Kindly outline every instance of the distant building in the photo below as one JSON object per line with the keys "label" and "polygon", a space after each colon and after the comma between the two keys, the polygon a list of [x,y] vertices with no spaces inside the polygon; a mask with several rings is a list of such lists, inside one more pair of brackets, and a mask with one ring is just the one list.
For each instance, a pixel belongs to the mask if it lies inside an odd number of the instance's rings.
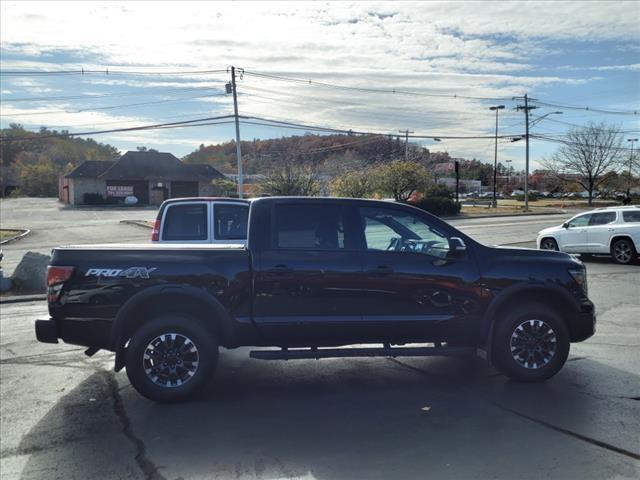
{"label": "distant building", "polygon": [[128,151],[116,162],[100,161],[86,161],[66,175],[60,178],[59,187],[59,197],[61,201],[75,205],[91,203],[122,203],[127,196],[135,196],[140,204],[158,205],[167,198],[213,195],[213,180],[226,178],[219,171],[207,164],[185,164],[172,154],[152,151],[136,152]]}
{"label": "distant building", "polygon": [[[480,192],[482,187],[481,186],[481,180],[477,180],[459,179],[460,192]],[[456,184],[456,179],[451,177],[442,177],[437,179],[437,183],[447,186],[451,190],[455,190]]]}

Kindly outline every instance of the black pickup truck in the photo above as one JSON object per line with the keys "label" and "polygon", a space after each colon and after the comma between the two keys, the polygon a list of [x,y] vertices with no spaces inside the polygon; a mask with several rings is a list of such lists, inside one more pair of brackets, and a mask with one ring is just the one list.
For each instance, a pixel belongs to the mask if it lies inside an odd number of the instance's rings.
{"label": "black pickup truck", "polygon": [[570,343],[584,340],[595,333],[595,308],[587,296],[586,272],[582,263],[567,254],[551,251],[488,247],[478,243],[440,219],[411,206],[383,201],[292,197],[257,199],[250,205],[248,245],[151,244],[62,247],[54,250],[47,281],[50,319],[36,321],[36,335],[40,342],[64,342],[86,346],[88,356],[103,348],[115,352],[115,370],[125,367],[131,383],[143,395],[159,402],[188,399],[209,380],[216,365],[219,347],[278,347],[252,350],[250,356],[262,359],[286,359],[373,356],[412,356],[478,354],[491,362],[504,374],[521,381],[543,381],[559,371],[567,359]]}

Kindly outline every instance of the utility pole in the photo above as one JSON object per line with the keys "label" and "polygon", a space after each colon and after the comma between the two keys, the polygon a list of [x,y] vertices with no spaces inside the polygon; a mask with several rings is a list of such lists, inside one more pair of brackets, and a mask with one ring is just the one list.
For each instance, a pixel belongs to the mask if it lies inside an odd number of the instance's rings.
{"label": "utility pole", "polygon": [[632,175],[633,153],[634,143],[638,141],[638,137],[634,139],[627,139],[628,142],[631,142],[631,146],[629,162],[628,180],[627,185],[627,196],[630,200],[631,197],[630,192]]}
{"label": "utility pole", "polygon": [[459,203],[459,172],[460,164],[458,160],[455,160],[454,166],[455,170],[456,178],[456,203]]}
{"label": "utility pole", "polygon": [[[524,195],[525,199],[525,203],[524,210],[528,212],[529,188],[529,142],[530,137],[529,132],[529,111],[539,107],[533,106],[529,106],[528,100],[528,96],[526,93],[523,98],[524,100],[524,105],[518,105],[515,110],[523,110],[525,114],[525,136],[526,144],[525,173],[524,185],[525,193]],[[514,97],[514,100],[522,98],[523,97]]]}
{"label": "utility pole", "polygon": [[238,198],[243,198],[243,171],[241,151],[239,119],[237,99],[236,76],[235,67],[231,66],[231,87],[233,95],[236,139],[237,172]]}
{"label": "utility pole", "polygon": [[498,114],[499,110],[506,108],[504,105],[499,105],[497,106],[493,106],[489,108],[491,111],[495,111],[496,115],[495,136],[494,163],[493,180],[493,208],[497,208],[497,156],[498,134]]}
{"label": "utility pole", "polygon": [[405,135],[405,161],[408,161],[409,157],[408,150],[408,144],[409,134],[414,132],[415,131],[405,130],[399,130],[400,133],[404,133]]}

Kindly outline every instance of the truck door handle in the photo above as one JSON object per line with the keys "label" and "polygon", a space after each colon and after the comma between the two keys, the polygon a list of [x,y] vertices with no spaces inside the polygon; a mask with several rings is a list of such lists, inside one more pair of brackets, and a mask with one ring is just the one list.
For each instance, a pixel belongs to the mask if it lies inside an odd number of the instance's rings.
{"label": "truck door handle", "polygon": [[393,270],[390,266],[384,265],[379,265],[374,268],[367,270],[367,273],[388,274],[393,272]]}
{"label": "truck door handle", "polygon": [[267,272],[274,273],[289,273],[293,271],[292,268],[291,268],[284,264],[278,264],[267,270],[269,271]]}

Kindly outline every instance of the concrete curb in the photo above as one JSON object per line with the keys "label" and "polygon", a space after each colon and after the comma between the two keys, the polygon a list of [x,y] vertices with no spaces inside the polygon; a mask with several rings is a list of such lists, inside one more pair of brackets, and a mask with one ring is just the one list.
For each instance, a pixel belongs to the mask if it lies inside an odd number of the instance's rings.
{"label": "concrete curb", "polygon": [[0,297],[0,304],[5,304],[18,303],[40,301],[46,301],[46,295],[42,294],[31,294],[29,295],[17,295],[4,297]]}
{"label": "concrete curb", "polygon": [[[22,233],[16,236],[6,240],[0,241],[0,245],[4,245],[19,240],[28,235],[32,232],[28,229],[14,229],[16,230],[20,230],[23,232]],[[11,230],[13,229],[9,229],[7,230]]]}
{"label": "concrete curb", "polygon": [[487,218],[515,217],[532,216],[557,215],[563,214],[567,214],[569,212],[558,210],[551,212],[538,212],[516,213],[491,214],[483,215],[464,215],[464,214],[455,216],[439,217],[444,220],[466,219]]}
{"label": "concrete curb", "polygon": [[144,221],[132,220],[122,220],[118,223],[132,225],[144,228],[150,229],[154,228],[153,227]]}

